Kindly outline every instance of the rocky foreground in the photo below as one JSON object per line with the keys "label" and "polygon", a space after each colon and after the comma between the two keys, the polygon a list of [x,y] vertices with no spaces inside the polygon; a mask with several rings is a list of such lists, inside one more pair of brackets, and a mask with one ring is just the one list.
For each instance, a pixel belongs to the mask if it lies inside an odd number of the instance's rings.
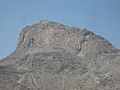
{"label": "rocky foreground", "polygon": [[54,22],[46,20],[45,20],[33,25],[25,27],[20,34],[20,38],[19,38],[16,49],[12,54],[5,58],[0,61],[0,90],[120,90],[120,50],[115,48],[111,43],[102,37],[93,33],[93,32],[89,31],[86,29],[81,29],[73,27],[68,26]]}

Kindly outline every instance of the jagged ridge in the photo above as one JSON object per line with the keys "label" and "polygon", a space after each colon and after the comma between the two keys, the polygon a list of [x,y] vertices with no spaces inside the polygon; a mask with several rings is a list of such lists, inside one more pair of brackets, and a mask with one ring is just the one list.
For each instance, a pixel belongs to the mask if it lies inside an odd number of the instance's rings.
{"label": "jagged ridge", "polygon": [[85,29],[81,29],[73,27],[69,27],[65,25],[50,21],[46,21],[41,21],[40,23],[32,25],[33,26],[28,26],[22,30],[21,35],[18,42],[17,49],[15,50],[22,51],[26,51],[42,48],[61,48],[69,51],[83,58],[87,58],[94,57],[98,54],[103,53],[107,53],[115,51],[112,45],[112,44],[105,39],[100,36],[96,35],[92,32],[89,31]]}
{"label": "jagged ridge", "polygon": [[108,41],[102,37],[97,35],[92,32],[87,30],[88,29],[81,29],[73,27],[68,26],[54,22],[46,20],[44,20],[40,22],[31,26],[28,26],[21,31],[20,38],[19,38],[16,50],[10,55],[4,59],[0,61],[0,90],[119,90],[120,88],[119,84],[120,82],[120,52],[118,49],[114,48],[112,44]]}

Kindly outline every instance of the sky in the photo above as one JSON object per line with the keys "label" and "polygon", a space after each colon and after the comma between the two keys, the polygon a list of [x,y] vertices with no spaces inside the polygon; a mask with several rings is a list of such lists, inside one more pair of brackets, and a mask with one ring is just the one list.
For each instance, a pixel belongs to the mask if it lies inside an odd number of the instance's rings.
{"label": "sky", "polygon": [[77,27],[80,28],[86,28],[91,31],[92,31],[97,34],[102,36],[110,41],[115,47],[120,48],[120,0],[0,0],[0,59],[4,58],[14,51],[16,47],[17,42],[19,37],[19,34],[24,27],[29,25],[34,24],[40,21],[41,20],[50,20],[64,24]]}

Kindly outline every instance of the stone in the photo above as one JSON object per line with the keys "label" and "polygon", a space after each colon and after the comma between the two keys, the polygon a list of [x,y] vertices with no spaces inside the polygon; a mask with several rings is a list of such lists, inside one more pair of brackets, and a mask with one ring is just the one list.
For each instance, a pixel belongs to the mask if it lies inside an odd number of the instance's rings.
{"label": "stone", "polygon": [[120,77],[120,50],[114,47],[109,41],[98,35],[86,29],[81,29],[74,27],[72,27],[55,22],[47,20],[43,20],[38,23],[30,26],[25,27],[20,34],[20,36],[15,51],[7,57],[1,60],[0,63],[0,90],[119,90],[120,86],[119,87],[120,80],[119,75]]}

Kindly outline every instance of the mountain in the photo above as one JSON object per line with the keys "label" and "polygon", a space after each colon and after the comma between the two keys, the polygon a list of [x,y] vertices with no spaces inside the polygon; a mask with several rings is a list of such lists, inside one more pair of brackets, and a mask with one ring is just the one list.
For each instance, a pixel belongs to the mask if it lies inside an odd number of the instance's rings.
{"label": "mountain", "polygon": [[120,50],[114,47],[109,41],[98,35],[86,29],[80,29],[78,28],[65,25],[55,22],[47,20],[43,20],[36,24],[34,24],[30,26],[25,27],[20,34],[20,37],[17,44],[15,51],[5,58],[0,61],[0,90],[120,90]]}

